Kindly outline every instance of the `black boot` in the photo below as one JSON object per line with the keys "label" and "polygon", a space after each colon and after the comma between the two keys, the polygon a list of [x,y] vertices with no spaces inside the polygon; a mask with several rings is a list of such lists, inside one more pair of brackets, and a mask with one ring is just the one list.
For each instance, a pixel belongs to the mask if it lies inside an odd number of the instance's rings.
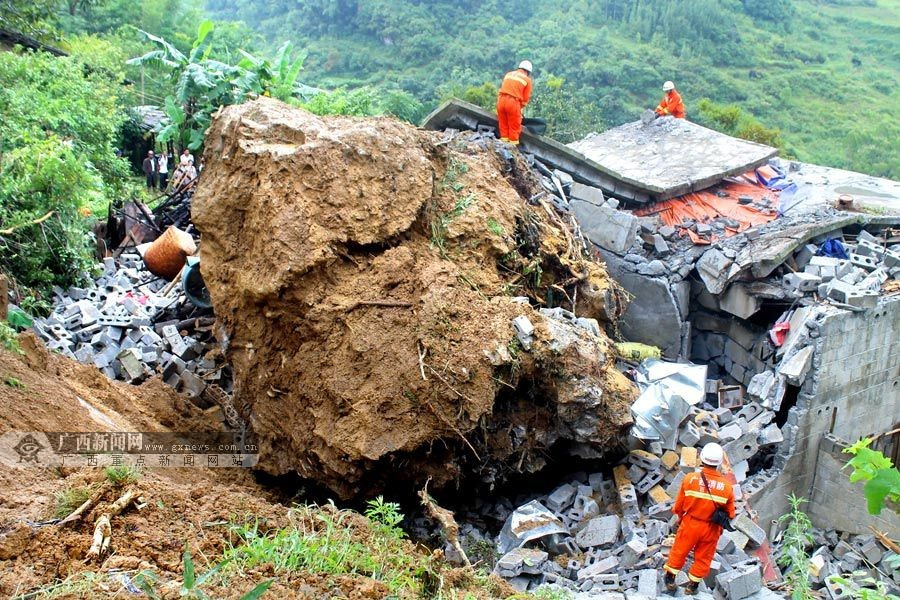
{"label": "black boot", "polygon": [[676,592],[677,588],[675,575],[667,571],[664,576],[664,581],[667,592]]}
{"label": "black boot", "polygon": [[689,581],[686,585],[684,589],[684,595],[693,595],[697,593],[699,585],[699,582]]}

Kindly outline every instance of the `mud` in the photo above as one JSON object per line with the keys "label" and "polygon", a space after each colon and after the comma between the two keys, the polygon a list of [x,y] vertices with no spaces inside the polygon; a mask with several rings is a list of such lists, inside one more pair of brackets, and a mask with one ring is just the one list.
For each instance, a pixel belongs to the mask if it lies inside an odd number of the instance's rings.
{"label": "mud", "polygon": [[[183,552],[189,547],[198,575],[218,564],[229,547],[241,544],[232,527],[243,524],[263,533],[291,526],[318,532],[324,518],[338,510],[332,505],[289,512],[290,501],[260,486],[248,469],[154,468],[142,470],[135,481],[118,486],[110,484],[101,468],[0,468],[0,598],[111,598],[138,597],[133,588],[136,575],[142,571],[152,574],[155,590],[161,598],[182,598]],[[34,336],[22,336],[23,355],[0,350],[0,432],[34,431],[202,431],[221,428],[221,421],[202,411],[155,379],[137,387],[110,381],[94,369],[46,351]],[[276,573],[269,563],[244,572],[230,571],[205,583],[202,589],[210,598],[237,599],[263,581],[275,579],[266,597],[375,599],[388,596],[388,586],[363,574],[327,574],[304,571]],[[143,508],[132,507],[112,519],[111,553],[98,561],[85,561],[92,537],[94,520],[128,488],[137,491]],[[510,596],[514,591],[499,578],[487,587],[476,582],[470,572],[448,567],[437,558],[430,563],[444,582],[445,591],[478,598]],[[62,527],[52,522],[59,494],[77,489],[104,490],[97,504],[80,520]],[[342,524],[353,531],[354,539],[366,545],[373,536],[369,521],[356,513],[341,511]],[[428,550],[403,541],[404,553],[428,561]]]}
{"label": "mud", "polygon": [[[602,266],[588,258],[553,209],[541,201],[528,204],[539,188],[519,156],[508,162],[487,147],[444,143],[438,136],[389,119],[321,118],[267,98],[223,109],[216,117],[207,136],[204,176],[193,200],[192,218],[202,233],[201,260],[220,326],[220,340],[235,371],[235,405],[260,439],[262,470],[275,475],[293,472],[327,485],[340,497],[369,496],[390,486],[421,486],[428,478],[438,490],[471,476],[491,483],[512,472],[540,469],[550,449],[570,443],[595,456],[618,444],[630,423],[628,407],[636,392],[613,367],[608,338],[577,330],[564,345],[550,344],[559,336],[534,308],[559,304],[581,316],[611,322],[623,309],[622,297]],[[534,346],[527,352],[516,339],[510,320],[524,313],[536,327]],[[513,301],[514,296],[529,296],[530,306]]]}

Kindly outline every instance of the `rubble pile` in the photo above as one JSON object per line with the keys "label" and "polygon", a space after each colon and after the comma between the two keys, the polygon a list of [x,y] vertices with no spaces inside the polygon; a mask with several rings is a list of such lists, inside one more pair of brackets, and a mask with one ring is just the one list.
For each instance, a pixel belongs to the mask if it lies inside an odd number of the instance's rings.
{"label": "rubble pile", "polygon": [[[900,590],[900,555],[885,548],[876,536],[871,534],[853,536],[832,530],[813,530],[813,546],[807,549],[810,555],[810,581],[812,588],[833,599],[865,597],[866,592],[877,596],[877,587],[894,594]],[[783,552],[783,548],[777,547],[779,553]]]}
{"label": "rubble pile", "polygon": [[666,438],[650,442],[633,439],[634,450],[610,473],[577,474],[572,481],[515,509],[507,519],[496,543],[502,555],[494,571],[522,591],[550,583],[581,592],[631,592],[652,598],[660,596],[664,565],[677,521],[671,511],[684,475],[699,467],[699,448],[710,441],[721,443],[732,462],[738,513],[732,524],[734,531],[724,531],[706,587],[720,591],[727,599],[738,600],[757,593],[763,587],[760,560],[754,551],[767,542],[767,533],[752,520],[742,496],[741,485],[747,478],[751,459],[760,451],[782,441],[779,429],[772,421],[775,413],[752,401],[737,410],[714,408],[711,402],[690,407],[682,422],[677,422]]}
{"label": "rubble pile", "polygon": [[185,296],[179,280],[170,283],[151,274],[146,268],[140,255],[135,252],[124,252],[116,258],[106,258],[100,266],[102,273],[87,287],[55,288],[54,311],[48,317],[34,321],[34,330],[49,348],[82,363],[95,366],[111,379],[137,384],[152,375],[159,375],[168,385],[192,398],[199,399],[208,383],[215,383],[228,392],[231,386],[227,370],[206,355],[214,347],[212,310],[195,307]]}
{"label": "rubble pile", "polygon": [[800,271],[785,274],[782,281],[784,286],[800,297],[816,295],[821,298],[826,298],[839,305],[865,309],[877,306],[883,285],[889,280],[900,280],[900,243],[886,245],[883,239],[878,239],[863,228],[857,237],[855,243],[851,243],[845,238],[830,238],[828,243],[836,248],[832,256],[822,255],[823,247],[808,244],[799,249],[793,256],[794,263]]}
{"label": "rubble pile", "polygon": [[[373,494],[400,483],[439,488],[467,477],[492,485],[517,472],[536,472],[554,452],[598,456],[621,443],[632,421],[627,410],[637,390],[614,367],[615,355],[600,324],[616,319],[625,300],[599,263],[591,261],[569,219],[549,202],[527,162],[495,140],[422,131],[390,119],[321,118],[265,98],[221,110],[207,135],[204,175],[193,199],[192,218],[203,235],[203,274],[216,308],[220,338],[235,375],[235,406],[260,439],[260,468],[275,475],[294,472],[328,486],[340,497]],[[536,309],[555,307],[572,311],[547,316]],[[581,328],[570,314],[585,318]]]}

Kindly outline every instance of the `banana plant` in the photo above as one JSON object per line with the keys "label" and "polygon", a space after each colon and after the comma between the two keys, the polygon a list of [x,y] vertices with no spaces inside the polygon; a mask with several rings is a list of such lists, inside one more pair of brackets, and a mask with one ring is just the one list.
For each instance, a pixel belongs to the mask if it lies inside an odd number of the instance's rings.
{"label": "banana plant", "polygon": [[253,73],[240,65],[232,65],[210,58],[212,46],[213,21],[205,20],[199,24],[197,34],[189,53],[185,54],[165,39],[142,30],[138,30],[141,36],[156,46],[152,51],[126,61],[130,65],[155,67],[165,71],[174,82],[174,94],[166,98],[164,109],[167,118],[161,122],[157,132],[159,141],[173,141],[182,147],[197,151],[202,145],[205,131],[211,120],[211,115],[219,106],[239,103],[245,100],[249,94],[257,93]]}

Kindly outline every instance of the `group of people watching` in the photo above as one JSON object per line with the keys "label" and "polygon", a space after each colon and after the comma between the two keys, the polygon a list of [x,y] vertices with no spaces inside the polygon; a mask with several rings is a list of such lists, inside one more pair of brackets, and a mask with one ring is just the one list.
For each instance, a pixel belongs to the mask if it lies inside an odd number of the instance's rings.
{"label": "group of people watching", "polygon": [[168,153],[164,150],[158,155],[152,150],[148,151],[147,155],[143,162],[142,168],[146,178],[147,189],[158,189],[162,191],[178,190],[192,183],[196,178],[198,173],[193,156],[188,149],[184,149],[178,161],[176,168],[172,172],[170,181],[170,161]]}

